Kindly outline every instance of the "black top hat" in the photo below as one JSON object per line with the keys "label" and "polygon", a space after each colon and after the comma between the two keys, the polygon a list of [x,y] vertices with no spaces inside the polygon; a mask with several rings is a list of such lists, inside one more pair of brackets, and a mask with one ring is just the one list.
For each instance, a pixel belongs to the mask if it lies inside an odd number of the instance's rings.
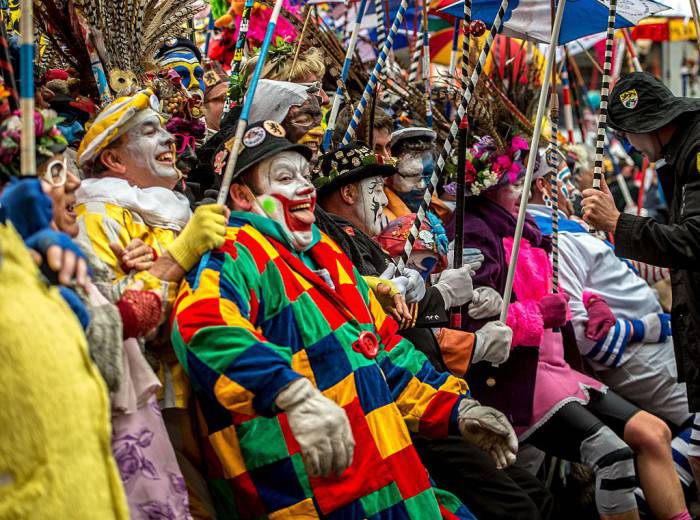
{"label": "black top hat", "polygon": [[369,177],[378,176],[387,177],[393,175],[397,171],[393,164],[386,164],[382,157],[374,153],[365,143],[358,141],[348,145],[329,152],[322,157],[320,175],[313,180],[319,194],[322,195],[347,184],[359,181]]}
{"label": "black top hat", "polygon": [[632,133],[647,133],[652,132],[666,125],[684,113],[700,111],[700,99],[677,97],[660,81],[651,74],[646,72],[635,72],[622,77],[611,91],[608,109],[608,120],[610,127],[615,130]]}
{"label": "black top hat", "polygon": [[[286,133],[283,127],[274,121],[269,120],[262,122],[257,122],[248,126],[242,140],[242,148],[237,160],[233,176],[234,179],[238,177],[260,162],[272,156],[288,150],[298,152],[308,160],[313,156],[312,151],[306,146],[299,144],[292,143],[285,137]],[[214,154],[214,171],[222,177],[228,156],[232,148],[235,131],[235,127],[228,129],[231,137],[226,137]]]}

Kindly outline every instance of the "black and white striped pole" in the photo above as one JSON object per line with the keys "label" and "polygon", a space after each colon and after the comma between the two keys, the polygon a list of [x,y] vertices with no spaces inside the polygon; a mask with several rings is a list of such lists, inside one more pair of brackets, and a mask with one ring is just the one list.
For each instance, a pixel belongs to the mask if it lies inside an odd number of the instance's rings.
{"label": "black and white striped pole", "polygon": [[[457,111],[457,115],[452,124],[433,172],[419,207],[416,212],[416,216],[409,233],[402,255],[397,264],[398,270],[402,271],[406,264],[411,253],[422,222],[438,183],[441,174],[452,151],[455,139],[457,135],[459,124],[466,115],[468,105],[471,100],[488,55],[492,47],[495,36],[501,29],[505,13],[508,7],[509,0],[502,0],[501,4],[478,60],[464,90],[460,104]],[[456,255],[462,252],[455,252]]]}

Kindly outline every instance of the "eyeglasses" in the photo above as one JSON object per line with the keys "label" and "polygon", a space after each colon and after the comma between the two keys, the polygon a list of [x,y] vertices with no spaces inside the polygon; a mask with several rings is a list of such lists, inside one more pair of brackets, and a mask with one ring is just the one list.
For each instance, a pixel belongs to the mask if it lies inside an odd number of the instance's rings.
{"label": "eyeglasses", "polygon": [[192,150],[194,152],[196,148],[196,140],[193,135],[178,134],[174,134],[174,137],[179,140],[180,144],[177,150],[177,154],[182,154],[186,149],[189,146]]}
{"label": "eyeglasses", "polygon": [[58,187],[62,186],[66,183],[67,173],[67,160],[65,157],[61,160],[54,160],[48,163],[47,167],[43,175],[43,179],[49,183],[53,187]]}

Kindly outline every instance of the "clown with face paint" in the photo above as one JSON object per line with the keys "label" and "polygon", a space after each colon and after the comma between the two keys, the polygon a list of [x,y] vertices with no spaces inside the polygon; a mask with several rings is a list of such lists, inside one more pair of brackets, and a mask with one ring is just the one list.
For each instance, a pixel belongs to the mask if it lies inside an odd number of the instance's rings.
{"label": "clown with face paint", "polygon": [[161,69],[170,68],[174,70],[181,78],[183,87],[192,94],[203,98],[205,89],[204,72],[201,53],[194,43],[190,40],[185,38],[173,38],[167,42],[158,52],[155,57],[157,64]]}
{"label": "clown with face paint", "polygon": [[[467,384],[451,376],[434,372],[427,359],[407,341],[396,335],[396,323],[387,317],[348,257],[315,226],[314,208],[317,196],[309,178],[309,149],[286,140],[284,130],[274,120],[252,124],[246,132],[229,193],[231,209],[226,243],[212,254],[184,284],[175,310],[173,341],[178,357],[187,363],[188,374],[198,389],[198,397],[207,402],[205,413],[214,454],[227,454],[216,461],[239,500],[226,502],[256,509],[263,516],[292,512],[314,517],[352,510],[352,517],[367,517],[363,497],[380,496],[392,489],[404,489],[401,497],[373,502],[373,511],[381,515],[398,507],[410,511],[409,518],[441,518],[438,493],[434,493],[425,469],[418,460],[408,430],[428,432],[425,421],[448,428],[450,422],[467,437],[473,434],[464,426],[469,417],[493,417],[496,439],[511,439],[509,427],[464,395]],[[457,518],[472,518],[466,507],[454,498],[450,510]],[[255,470],[253,489],[238,477]],[[251,418],[258,426],[260,435],[246,435]],[[281,459],[264,458],[270,449],[281,450]],[[300,480],[314,483],[297,493]],[[383,448],[398,441],[402,447],[388,451]],[[220,511],[220,516],[232,517],[236,511]],[[409,460],[413,470],[408,475],[404,470]],[[404,503],[420,493],[422,500]],[[209,360],[206,364],[190,361],[195,358]],[[294,467],[290,473],[280,463]]]}
{"label": "clown with face paint", "polygon": [[[412,127],[395,131],[391,137],[390,145],[392,157],[396,160],[397,172],[387,182],[385,189],[389,202],[386,212],[390,221],[398,217],[417,211],[434,171],[436,157],[434,148],[436,133],[433,129],[418,127]],[[448,218],[451,212],[447,205],[434,195],[429,208],[443,221]]]}

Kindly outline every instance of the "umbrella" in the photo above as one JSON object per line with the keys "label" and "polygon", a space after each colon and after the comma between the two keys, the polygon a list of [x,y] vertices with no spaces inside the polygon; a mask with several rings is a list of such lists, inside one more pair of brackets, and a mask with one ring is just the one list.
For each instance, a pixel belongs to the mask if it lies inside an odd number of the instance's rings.
{"label": "umbrella", "polygon": [[[547,43],[551,37],[551,10],[549,0],[519,0],[514,2],[506,14],[503,34],[517,37],[521,37]],[[600,0],[580,0],[568,4],[564,13],[558,44],[564,44],[585,36],[603,32],[607,26],[608,3]],[[666,5],[652,0],[624,0],[619,3],[615,24],[616,28],[630,27],[635,25],[643,18],[654,15],[668,9]],[[472,19],[479,19],[488,24],[493,20],[499,3],[497,0],[474,0],[472,7]],[[438,7],[438,12],[457,17],[462,16],[463,0],[453,1],[443,0]]]}

